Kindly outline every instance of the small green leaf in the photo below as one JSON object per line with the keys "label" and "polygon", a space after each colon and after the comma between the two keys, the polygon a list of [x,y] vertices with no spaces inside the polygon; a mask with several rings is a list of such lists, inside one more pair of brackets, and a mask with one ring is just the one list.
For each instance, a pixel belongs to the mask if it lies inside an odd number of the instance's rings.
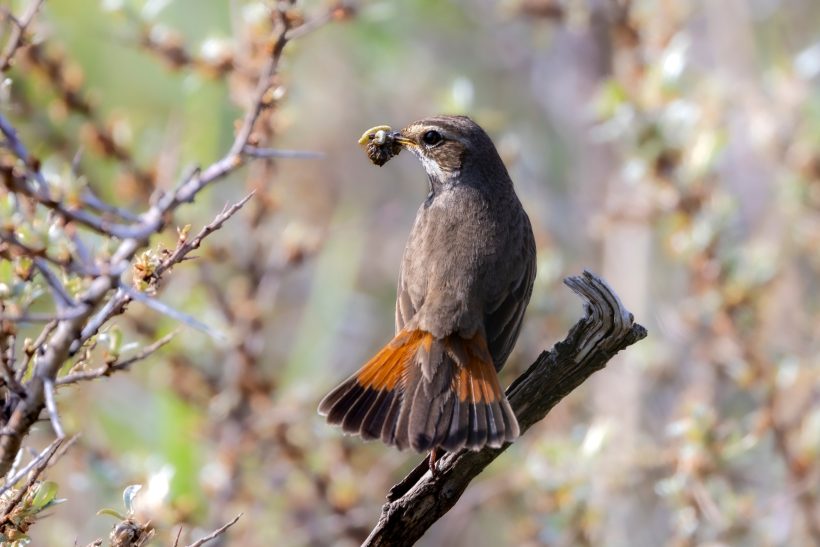
{"label": "small green leaf", "polygon": [[96,515],[106,515],[111,516],[119,520],[126,520],[126,517],[121,514],[115,510],[110,508],[105,508],[98,511]]}
{"label": "small green leaf", "polygon": [[123,492],[123,501],[126,511],[130,515],[132,515],[134,511],[133,506],[134,500],[137,494],[141,489],[143,485],[137,484],[131,485],[125,488]]}
{"label": "small green leaf", "polygon": [[51,481],[44,481],[38,485],[34,498],[32,502],[32,506],[39,510],[43,508],[53,501],[56,496],[58,489],[58,483]]}
{"label": "small green leaf", "polygon": [[112,355],[118,356],[121,350],[123,338],[123,332],[116,326],[112,328],[108,331],[109,339],[109,350]]}

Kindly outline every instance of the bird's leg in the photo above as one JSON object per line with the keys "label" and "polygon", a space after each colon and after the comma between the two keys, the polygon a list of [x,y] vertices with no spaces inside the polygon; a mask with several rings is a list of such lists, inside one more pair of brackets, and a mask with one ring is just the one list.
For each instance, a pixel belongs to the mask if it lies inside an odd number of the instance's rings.
{"label": "bird's leg", "polygon": [[440,457],[438,453],[437,447],[433,447],[428,456],[428,465],[432,475],[434,478],[439,477],[440,473],[437,466],[437,462]]}
{"label": "bird's leg", "polygon": [[392,502],[397,500],[406,494],[413,486],[419,482],[429,469],[434,477],[441,476],[441,471],[439,471],[435,463],[443,457],[446,451],[436,449],[432,466],[430,457],[433,451],[423,460],[400,482],[392,487],[387,496],[387,501]]}

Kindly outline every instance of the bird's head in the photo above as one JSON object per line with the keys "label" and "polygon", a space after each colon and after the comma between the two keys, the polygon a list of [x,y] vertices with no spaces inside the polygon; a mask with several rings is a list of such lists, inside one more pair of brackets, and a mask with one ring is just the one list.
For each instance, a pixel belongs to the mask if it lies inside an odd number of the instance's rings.
{"label": "bird's head", "polygon": [[402,149],[406,149],[414,154],[421,162],[433,186],[455,184],[467,170],[500,170],[507,174],[490,138],[482,128],[466,116],[437,116],[413,122],[401,130],[395,131],[384,125],[367,131],[359,142],[368,147],[368,154],[373,162],[382,165]]}

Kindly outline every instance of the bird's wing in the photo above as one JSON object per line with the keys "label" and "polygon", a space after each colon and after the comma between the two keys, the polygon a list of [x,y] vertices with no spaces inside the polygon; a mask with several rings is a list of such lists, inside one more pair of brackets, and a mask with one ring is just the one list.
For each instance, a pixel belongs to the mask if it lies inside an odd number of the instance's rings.
{"label": "bird's wing", "polygon": [[514,282],[509,285],[508,289],[485,313],[484,322],[488,346],[493,358],[496,370],[500,371],[507,359],[519,335],[525,310],[531,295],[536,272],[535,249],[528,254],[526,262],[521,274]]}
{"label": "bird's wing", "polygon": [[400,332],[408,321],[415,315],[417,311],[413,304],[409,293],[403,279],[403,267],[399,274],[397,293],[395,318],[396,326],[396,333]]}

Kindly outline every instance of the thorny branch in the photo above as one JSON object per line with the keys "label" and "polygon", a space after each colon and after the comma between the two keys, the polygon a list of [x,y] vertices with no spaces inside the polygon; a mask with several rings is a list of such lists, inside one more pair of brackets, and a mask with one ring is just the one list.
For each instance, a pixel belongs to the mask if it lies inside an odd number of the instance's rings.
{"label": "thorny branch", "polygon": [[9,39],[0,58],[0,73],[6,72],[11,65],[12,60],[19,47],[22,46],[25,40],[25,34],[29,26],[45,0],[34,0],[29,4],[27,10],[20,18],[16,18],[9,12],[5,10],[4,17],[12,22],[13,26]]}
{"label": "thorny branch", "polygon": [[[20,472],[14,473],[0,489],[0,539],[3,545],[7,545],[9,540],[15,545],[19,545],[18,540],[22,540],[30,527],[37,519],[37,514],[47,509],[54,503],[60,503],[53,498],[56,491],[49,484],[38,480],[45,470],[61,457],[67,447],[71,446],[76,439],[76,436],[67,441],[64,437],[58,438],[34,457]],[[24,482],[19,486],[17,484],[25,478]]]}
{"label": "thorny branch", "polygon": [[57,385],[66,385],[99,378],[105,376],[109,376],[115,372],[128,369],[134,363],[144,360],[169,343],[176,335],[178,331],[174,331],[151,344],[142,348],[141,350],[131,357],[124,360],[115,360],[110,363],[106,362],[103,366],[90,370],[84,370],[71,372],[57,379]]}
{"label": "thorny branch", "polygon": [[[0,180],[11,190],[50,210],[67,224],[74,223],[120,242],[105,263],[97,264],[71,257],[71,262],[58,261],[25,244],[15,234],[4,229],[2,240],[17,253],[28,255],[37,260],[35,265],[60,304],[56,312],[49,314],[7,314],[0,309],[0,320],[7,323],[42,320],[50,323],[35,343],[34,354],[27,351],[27,359],[17,367],[13,359],[3,359],[4,380],[15,392],[19,387],[23,392],[7,402],[8,419],[0,436],[0,475],[8,474],[26,436],[43,411],[47,409],[55,431],[62,436],[53,390],[61,386],[108,375],[148,356],[170,340],[170,336],[158,340],[129,359],[111,362],[98,369],[73,371],[59,379],[58,372],[68,358],[78,352],[109,319],[122,312],[138,291],[127,286],[123,279],[137,253],[148,246],[152,237],[162,232],[172,221],[174,212],[183,204],[193,202],[202,190],[237,170],[252,158],[295,158],[314,157],[311,153],[260,148],[252,139],[255,124],[262,111],[270,106],[269,93],[284,49],[288,42],[321,24],[312,20],[295,27],[284,11],[276,10],[278,31],[271,42],[267,60],[260,72],[255,90],[235,139],[224,156],[203,169],[196,169],[182,177],[176,188],[158,196],[150,208],[137,217],[108,205],[88,191],[79,196],[79,206],[53,196],[45,179],[39,170],[39,162],[32,156],[9,120],[0,114],[0,131],[3,137],[2,145],[18,159],[17,164],[0,164]],[[200,245],[205,237],[217,230],[250,199],[251,195],[227,208],[192,238],[181,237],[176,248],[168,254],[151,274],[153,283]],[[25,32],[43,1],[34,0],[21,18],[14,20],[15,27],[0,59],[2,71],[10,66],[15,53],[25,42]],[[50,269],[48,263],[82,275],[90,279],[85,289],[73,299]],[[24,372],[34,362],[30,377],[23,383]],[[330,18],[324,15],[318,18],[322,23]],[[112,213],[120,220],[110,220]]]}
{"label": "thorny branch", "polygon": [[[41,452],[34,457],[23,469],[9,477],[5,483],[0,489],[0,496],[1,496],[29,473],[36,468],[42,471],[64,441],[64,438],[59,438],[54,441]],[[9,504],[9,507],[13,507],[14,504]]]}
{"label": "thorny branch", "polygon": [[[533,364],[507,389],[507,395],[518,419],[522,434],[539,421],[560,401],[595,372],[602,369],[615,354],[647,336],[645,328],[636,323],[615,294],[602,280],[586,270],[583,275],[567,278],[564,282],[585,302],[585,317],[578,321],[564,340],[556,344],[552,350],[543,352]],[[445,454],[438,463],[439,475],[433,478],[427,468],[426,460],[391,490],[378,522],[363,545],[371,547],[412,545],[440,518],[453,507],[469,484],[488,465],[508,448],[509,444],[497,449],[488,448],[479,452],[463,451]]]}

